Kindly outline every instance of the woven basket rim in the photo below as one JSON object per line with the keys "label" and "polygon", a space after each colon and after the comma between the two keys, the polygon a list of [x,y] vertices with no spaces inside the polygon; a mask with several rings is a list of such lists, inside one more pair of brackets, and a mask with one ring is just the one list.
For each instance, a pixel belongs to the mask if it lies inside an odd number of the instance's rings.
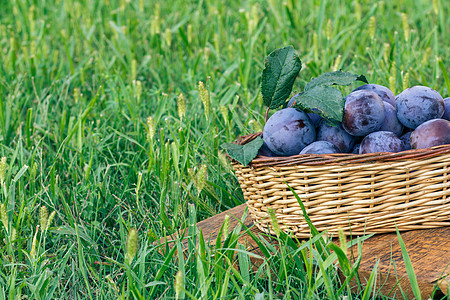
{"label": "woven basket rim", "polygon": [[[343,153],[329,154],[302,154],[290,156],[270,157],[259,155],[250,162],[249,166],[255,167],[274,166],[286,166],[299,164],[312,166],[334,164],[338,165],[383,162],[390,162],[404,160],[419,160],[438,156],[444,154],[450,153],[450,144],[447,144],[428,148],[408,150],[396,153],[390,152],[382,152],[362,154]],[[262,137],[262,132],[260,132],[238,137],[234,143],[241,145],[244,145],[258,137]]]}

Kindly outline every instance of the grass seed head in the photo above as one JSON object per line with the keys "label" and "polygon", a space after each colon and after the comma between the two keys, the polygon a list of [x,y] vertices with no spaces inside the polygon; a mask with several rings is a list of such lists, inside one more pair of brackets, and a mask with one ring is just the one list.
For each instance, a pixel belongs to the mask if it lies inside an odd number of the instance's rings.
{"label": "grass seed head", "polygon": [[439,0],[432,0],[433,10],[436,15],[440,14],[439,13]]}
{"label": "grass seed head", "polygon": [[408,72],[406,72],[403,76],[403,90],[407,89],[408,87],[409,89],[409,76],[410,76]]}
{"label": "grass seed head", "polygon": [[192,24],[188,24],[187,27],[187,38],[189,43],[191,43],[193,38],[193,28]]}
{"label": "grass seed head", "polygon": [[39,220],[40,226],[42,231],[45,231],[47,229],[48,219],[48,211],[45,205],[40,207],[39,216]]}
{"label": "grass seed head", "polygon": [[[201,81],[199,81],[198,84],[198,90],[200,99],[203,104],[205,112],[205,116],[207,120],[209,119],[210,103],[210,96],[208,91],[205,86],[205,84]],[[210,48],[205,48],[208,49]]]}
{"label": "grass seed head", "polygon": [[2,184],[6,183],[5,182],[7,167],[7,159],[6,157],[2,157],[0,161],[0,183]]}
{"label": "grass seed head", "polygon": [[331,19],[328,19],[326,29],[326,34],[327,40],[331,40],[332,34],[333,24]]}
{"label": "grass seed head", "polygon": [[12,37],[10,39],[10,49],[14,49],[16,48],[16,44],[15,39],[16,38]]}
{"label": "grass seed head", "polygon": [[209,61],[211,51],[209,47],[205,47],[204,50],[204,54],[205,62],[204,60],[205,65],[207,65]]}
{"label": "grass seed head", "polygon": [[160,4],[158,3],[156,3],[154,8],[155,14],[152,19],[151,22],[150,27],[150,31],[152,35],[155,35],[160,33],[161,27],[160,15],[161,11]]}
{"label": "grass seed head", "polygon": [[223,236],[226,237],[228,236],[229,227],[230,223],[230,217],[227,213],[227,215],[225,215],[223,227]]}
{"label": "grass seed head", "polygon": [[133,87],[134,95],[136,98],[138,103],[139,103],[141,98],[142,92],[142,82],[138,80],[133,80]]}
{"label": "grass seed head", "polygon": [[8,231],[8,229],[9,221],[7,213],[5,204],[1,203],[0,206],[0,217],[3,224]]}
{"label": "grass seed head", "polygon": [[219,161],[222,166],[227,172],[231,172],[232,170],[230,163],[228,159],[224,153],[220,151],[218,151],[218,155]]}
{"label": "grass seed head", "polygon": [[220,112],[226,124],[228,124],[229,119],[228,110],[226,106],[220,106]]}
{"label": "grass seed head", "polygon": [[206,181],[208,177],[207,168],[206,164],[203,164],[198,167],[188,169],[188,173],[194,185],[199,195],[205,186],[206,182]]}
{"label": "grass seed head", "polygon": [[347,242],[346,237],[342,228],[340,227],[338,227],[338,232],[340,243],[340,247],[347,255]]}
{"label": "grass seed head", "polygon": [[220,52],[220,46],[221,42],[220,41],[220,37],[218,33],[214,33],[214,46],[216,51],[216,55],[218,55]]}
{"label": "grass seed head", "polygon": [[199,194],[203,189],[205,186],[207,179],[208,179],[207,166],[206,164],[202,164],[201,166],[200,164],[199,170],[197,174],[197,188]]}
{"label": "grass seed head", "polygon": [[30,255],[33,260],[36,256],[36,252],[37,238],[37,234],[39,230],[39,224],[38,226],[37,224],[36,229],[32,242],[30,254]]}
{"label": "grass seed head", "polygon": [[155,35],[160,33],[160,17],[158,16],[154,16],[151,22],[150,27],[150,31],[152,35]]}
{"label": "grass seed head", "polygon": [[279,237],[281,232],[280,229],[279,224],[276,217],[275,212],[272,208],[269,208],[268,211],[272,224],[272,227],[277,237]]}
{"label": "grass seed head", "polygon": [[166,28],[164,36],[165,37],[165,41],[168,47],[170,47],[172,43],[172,32],[170,28]]}
{"label": "grass seed head", "polygon": [[318,60],[319,54],[319,45],[318,36],[316,32],[314,32],[313,35],[313,42],[314,56],[315,60]]}
{"label": "grass seed head", "polygon": [[17,229],[14,227],[12,227],[11,233],[11,237],[10,239],[13,244],[16,241],[17,237]]}
{"label": "grass seed head", "polygon": [[56,211],[53,211],[48,218],[48,221],[46,225],[46,230],[48,229],[56,214]]}
{"label": "grass seed head", "polygon": [[136,194],[138,194],[141,186],[142,180],[142,174],[143,176],[142,172],[138,172],[138,178],[136,186]]}
{"label": "grass seed head", "polygon": [[397,74],[397,65],[395,61],[392,62],[391,71],[391,76],[395,78],[396,78]]}
{"label": "grass seed head", "polygon": [[81,93],[79,88],[74,88],[73,93],[73,95],[75,103],[79,103],[81,97]]}
{"label": "grass seed head", "polygon": [[396,93],[396,80],[394,76],[392,74],[389,78],[389,88],[395,95]]}
{"label": "grass seed head", "polygon": [[131,62],[131,81],[134,82],[132,81],[136,80],[137,72],[137,63],[136,59],[133,59]]}
{"label": "grass seed head", "polygon": [[369,35],[372,41],[374,39],[376,30],[376,18],[375,16],[371,16],[369,20],[369,24],[368,27],[369,31]]}
{"label": "grass seed head", "polygon": [[131,264],[138,251],[138,234],[136,229],[135,228],[131,228],[128,233],[126,245],[126,257],[125,255],[126,262],[129,266]]}
{"label": "grass seed head", "polygon": [[252,33],[256,28],[259,21],[259,8],[257,3],[254,3],[251,9],[251,13],[246,14],[246,16],[248,24],[248,29],[249,33]]}
{"label": "grass seed head", "polygon": [[150,115],[147,119],[147,125],[148,133],[147,135],[148,141],[152,141],[154,137],[156,131],[154,122],[154,118],[151,116]]}
{"label": "grass seed head", "polygon": [[385,1],[381,1],[379,2],[378,3],[378,9],[380,13],[380,15],[383,15],[384,14],[385,6]]}
{"label": "grass seed head", "polygon": [[180,93],[177,98],[177,109],[178,115],[181,121],[184,117],[186,113],[185,100],[184,94],[182,93]]}
{"label": "grass seed head", "polygon": [[388,62],[390,54],[391,49],[391,45],[388,43],[384,43],[383,50],[383,58],[386,63]]}
{"label": "grass seed head", "polygon": [[404,37],[406,42],[408,42],[410,33],[409,22],[408,23],[408,18],[407,14],[403,13],[401,15],[403,31],[404,31]]}
{"label": "grass seed head", "polygon": [[180,298],[180,294],[183,288],[184,284],[184,275],[180,270],[176,273],[175,278],[174,286],[175,288],[176,299],[178,299]]}
{"label": "grass seed head", "polygon": [[342,55],[339,54],[336,58],[333,66],[333,70],[336,71],[340,69],[340,67],[342,59]]}
{"label": "grass seed head", "polygon": [[355,11],[356,17],[358,21],[361,20],[362,14],[362,10],[361,5],[358,0],[355,0],[354,7],[355,5]]}

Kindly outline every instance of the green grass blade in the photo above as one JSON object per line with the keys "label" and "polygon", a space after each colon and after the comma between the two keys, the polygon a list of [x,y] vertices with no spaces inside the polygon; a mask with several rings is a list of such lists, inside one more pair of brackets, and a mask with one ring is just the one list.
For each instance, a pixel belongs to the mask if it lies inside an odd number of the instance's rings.
{"label": "green grass blade", "polygon": [[370,296],[372,293],[372,298],[375,297],[374,293],[376,286],[377,270],[379,261],[377,259],[377,261],[373,268],[365,287],[364,292],[362,296],[362,300],[369,300],[371,296]]}
{"label": "green grass blade", "polygon": [[[320,235],[320,234],[316,228],[311,221],[306,211],[306,209],[302,201],[298,195],[292,187],[291,187],[286,183],[285,183],[291,191],[292,192],[301,208],[304,217],[311,231],[313,237]],[[326,248],[326,243],[324,239],[320,238],[315,244],[318,249],[319,253],[321,253],[323,259],[325,259],[325,255],[330,254]]]}
{"label": "green grass blade", "polygon": [[[169,266],[169,264],[177,249],[176,247],[173,247],[169,252],[165,254],[165,258],[163,263],[162,265],[156,274],[154,278],[154,281],[159,281]],[[154,293],[156,286],[153,286],[150,292],[149,296],[152,297]]]}
{"label": "green grass blade", "polygon": [[402,238],[401,237],[400,233],[397,228],[396,230],[399,243],[401,248],[403,260],[404,260],[405,266],[411,286],[413,292],[416,299],[421,300],[422,298],[416,276],[412,265],[411,260],[407,252],[407,250]]}
{"label": "green grass blade", "polygon": [[319,255],[318,260],[319,267],[323,275],[322,277],[323,279],[326,291],[330,299],[335,300],[337,299],[334,290],[332,280],[329,273],[325,268],[322,260],[320,256]]}

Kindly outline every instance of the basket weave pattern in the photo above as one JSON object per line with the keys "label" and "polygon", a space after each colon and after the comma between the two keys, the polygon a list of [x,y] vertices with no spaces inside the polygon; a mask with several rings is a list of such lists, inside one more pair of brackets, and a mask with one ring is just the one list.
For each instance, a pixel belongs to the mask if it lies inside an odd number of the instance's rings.
{"label": "basket weave pattern", "polygon": [[[245,167],[238,163],[233,163],[234,170],[239,181],[251,215],[258,227],[264,231],[272,232],[268,208],[274,209],[281,230],[289,230],[299,238],[309,237],[309,228],[305,221],[300,207],[295,197],[285,183],[294,189],[304,204],[310,218],[319,231],[328,230],[328,234],[336,234],[339,226],[348,235],[395,232],[396,225],[400,231],[450,226],[450,144],[431,148],[406,151],[398,153],[382,153],[358,155],[353,154],[301,155],[274,158],[258,157]],[[255,134],[242,137],[236,142],[246,144],[260,134]]]}

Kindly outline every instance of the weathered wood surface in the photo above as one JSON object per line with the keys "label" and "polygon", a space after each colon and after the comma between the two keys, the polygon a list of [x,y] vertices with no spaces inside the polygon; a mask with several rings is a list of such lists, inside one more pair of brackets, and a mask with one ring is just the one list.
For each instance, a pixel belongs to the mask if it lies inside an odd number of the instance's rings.
{"label": "weathered wood surface", "polygon": [[[450,278],[448,275],[450,274],[450,227],[402,232],[401,236],[405,244],[412,263],[423,298],[428,299],[437,283],[442,291],[446,293],[449,286]],[[392,290],[398,280],[403,290],[407,292],[409,300],[414,298],[411,290],[410,285],[397,236],[394,232],[393,234],[388,234],[376,235],[364,242],[363,249],[363,255],[359,271],[360,277],[368,279],[376,261],[379,260],[378,271],[382,293],[386,295]]]}
{"label": "weathered wood surface", "polygon": [[[423,298],[428,299],[436,285],[446,294],[450,285],[450,227],[432,229],[408,231],[401,234],[412,262]],[[368,279],[377,260],[379,259],[377,284],[384,295],[396,293],[400,295],[397,287],[398,283],[409,299],[414,299],[403,260],[400,246],[397,239],[397,234],[378,234],[364,242],[362,251],[363,255],[359,270],[359,275],[363,284],[365,279]],[[211,244],[215,244],[218,232],[226,215],[230,215],[230,231],[238,224],[246,207],[246,203],[197,223],[198,228],[202,230],[205,240],[209,240]],[[248,245],[248,250],[258,254],[262,255],[256,243],[245,233],[240,239],[240,243]],[[254,226],[251,218],[247,217],[244,224],[257,234],[263,233]],[[352,252],[357,253],[356,245]],[[258,264],[257,260],[252,259],[253,263]],[[165,238],[160,241],[165,242]]]}

